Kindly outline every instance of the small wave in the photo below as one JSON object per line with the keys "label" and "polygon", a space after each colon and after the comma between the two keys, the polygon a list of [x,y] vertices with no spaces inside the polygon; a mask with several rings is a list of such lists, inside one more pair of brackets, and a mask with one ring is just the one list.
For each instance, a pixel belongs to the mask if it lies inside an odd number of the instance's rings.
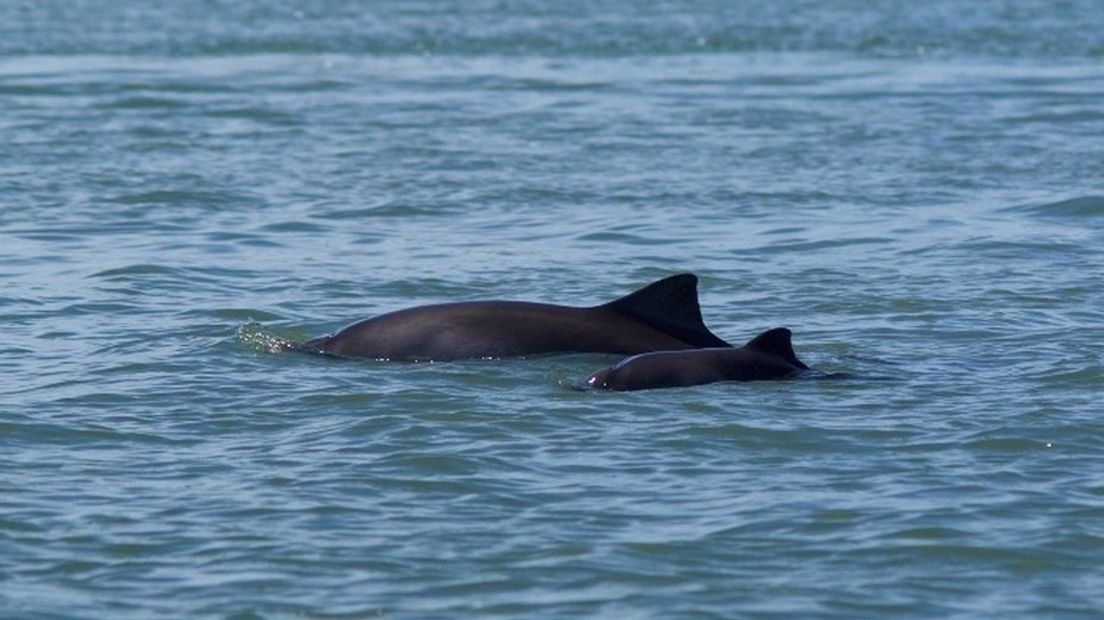
{"label": "small wave", "polygon": [[1019,205],[1005,210],[1010,213],[1015,213],[1045,218],[1082,221],[1091,220],[1104,221],[1104,196],[1089,195],[1053,202],[1038,204]]}
{"label": "small wave", "polygon": [[291,127],[302,124],[300,119],[294,114],[266,108],[246,106],[210,111],[205,114],[213,118],[221,118],[250,121],[275,126]]}
{"label": "small wave", "polygon": [[285,319],[280,315],[251,308],[239,308],[228,307],[224,308],[216,308],[212,310],[197,310],[203,316],[207,316],[209,312],[219,319],[226,320],[241,320],[247,323],[259,324],[259,321],[276,321]]}
{"label": "small wave", "polygon": [[157,189],[133,193],[127,193],[108,198],[109,202],[124,205],[150,206],[155,205],[182,206],[197,206],[217,209],[227,205],[254,204],[259,203],[259,198],[246,192],[187,190],[180,189]]}
{"label": "small wave", "polygon": [[250,319],[238,327],[237,338],[241,343],[257,352],[268,353],[281,353],[298,349],[302,343],[264,330],[260,323]]}
{"label": "small wave", "polygon": [[104,109],[119,109],[124,110],[128,109],[141,110],[176,109],[183,108],[189,105],[184,101],[164,97],[148,96],[133,96],[131,97],[125,97],[98,104],[96,107]]}
{"label": "small wave", "polygon": [[95,273],[89,277],[93,278],[111,280],[130,279],[136,276],[159,275],[179,276],[179,270],[174,268],[162,265],[149,263],[138,263],[122,267],[106,269]]}

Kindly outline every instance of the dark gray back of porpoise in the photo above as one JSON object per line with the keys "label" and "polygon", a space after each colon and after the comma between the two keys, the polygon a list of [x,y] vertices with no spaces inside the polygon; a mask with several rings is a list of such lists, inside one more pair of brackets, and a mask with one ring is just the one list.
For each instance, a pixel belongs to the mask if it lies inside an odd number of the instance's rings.
{"label": "dark gray back of porpoise", "polygon": [[787,378],[809,368],[797,358],[792,348],[790,329],[776,328],[760,334],[740,348],[705,348],[692,350],[645,353],[627,359],[611,367],[597,371],[587,378],[586,387],[622,391],[696,385],[723,381],[745,381]]}
{"label": "dark gray back of porpoise", "polygon": [[697,278],[692,274],[681,274],[662,279],[615,301],[592,307],[577,307],[517,301],[481,301],[449,303],[410,308],[359,321],[333,334],[314,339],[294,349],[350,357],[412,361],[423,360],[442,361],[469,358],[493,358],[567,352],[631,354],[653,351],[732,346],[710,332],[702,320],[697,293]]}

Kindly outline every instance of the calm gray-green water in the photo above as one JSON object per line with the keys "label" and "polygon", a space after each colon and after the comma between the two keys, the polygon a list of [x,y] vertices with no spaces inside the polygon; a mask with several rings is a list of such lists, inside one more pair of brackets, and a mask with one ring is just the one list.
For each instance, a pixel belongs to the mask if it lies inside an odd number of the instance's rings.
{"label": "calm gray-green water", "polygon": [[[1104,4],[1096,0],[997,2],[448,2],[9,1],[0,2],[0,617],[5,619],[286,618],[1093,618],[1104,598]],[[576,305],[603,303],[668,274],[697,272],[704,316],[715,333],[737,344],[772,326],[790,326],[798,355],[809,365],[850,379],[724,384],[634,393],[573,392],[564,385],[618,359],[587,354],[413,365],[272,353],[271,337],[309,338],[379,312],[446,300],[517,299]]]}

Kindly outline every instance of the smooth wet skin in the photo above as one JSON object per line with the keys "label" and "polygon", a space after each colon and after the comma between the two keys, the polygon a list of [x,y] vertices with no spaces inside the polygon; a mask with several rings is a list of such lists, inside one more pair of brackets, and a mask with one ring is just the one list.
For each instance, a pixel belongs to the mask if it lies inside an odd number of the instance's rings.
{"label": "smooth wet skin", "polygon": [[518,301],[483,301],[450,303],[410,308],[359,321],[333,334],[312,340],[299,346],[300,350],[350,357],[408,361],[441,361],[470,358],[497,358],[556,353],[600,353],[623,354],[731,346],[710,332],[703,323],[697,296],[697,277],[691,274],[681,274],[662,279],[615,301],[594,307],[576,307]]}
{"label": "smooth wet skin", "polygon": [[725,381],[746,381],[789,378],[809,368],[795,356],[792,347],[790,329],[776,328],[765,332],[738,348],[708,348],[685,351],[667,351],[642,354],[631,357],[611,367],[597,371],[587,378],[586,386],[590,388],[621,391],[690,386]]}

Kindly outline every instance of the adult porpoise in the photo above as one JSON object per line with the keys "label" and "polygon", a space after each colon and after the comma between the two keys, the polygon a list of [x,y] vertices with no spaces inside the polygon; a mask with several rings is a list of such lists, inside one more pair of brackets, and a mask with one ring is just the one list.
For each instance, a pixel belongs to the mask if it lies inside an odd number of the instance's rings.
{"label": "adult porpoise", "polygon": [[775,328],[760,334],[740,348],[704,348],[686,351],[670,351],[646,353],[631,357],[611,367],[597,371],[587,378],[585,387],[620,391],[689,386],[724,381],[744,381],[788,378],[809,368],[796,357],[792,347],[790,330],[786,328]]}
{"label": "adult porpoise", "polygon": [[708,330],[702,319],[697,293],[697,278],[692,274],[681,274],[664,278],[617,300],[593,307],[577,307],[519,301],[480,301],[448,303],[410,308],[359,321],[331,335],[323,336],[294,347],[299,350],[350,357],[405,361],[442,361],[469,358],[496,358],[566,352],[628,354],[709,347],[723,348],[731,346]]}

